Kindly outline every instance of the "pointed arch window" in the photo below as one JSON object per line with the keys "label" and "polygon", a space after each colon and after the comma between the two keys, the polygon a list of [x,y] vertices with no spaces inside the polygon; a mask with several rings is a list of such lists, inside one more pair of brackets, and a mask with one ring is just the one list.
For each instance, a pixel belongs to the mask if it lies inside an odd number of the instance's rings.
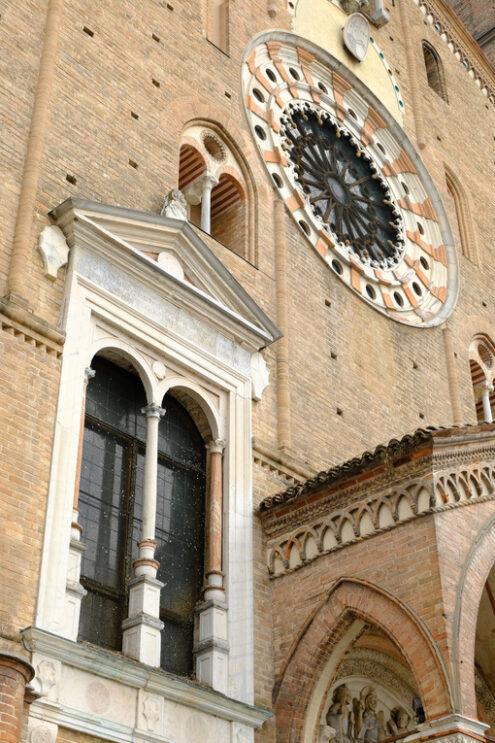
{"label": "pointed arch window", "polygon": [[229,47],[229,0],[207,0],[207,39],[228,55]]}
{"label": "pointed arch window", "polygon": [[478,253],[475,232],[468,199],[466,194],[459,180],[451,170],[446,167],[445,172],[447,188],[452,199],[455,211],[458,229],[460,245],[463,255],[474,263],[478,264]]}
{"label": "pointed arch window", "polygon": [[[88,384],[79,499],[82,540],[86,547],[81,566],[81,582],[87,593],[81,604],[80,638],[107,648],[120,649],[122,641],[122,622],[126,616],[129,587],[132,576],[132,565],[138,556],[137,543],[141,537],[146,430],[146,418],[142,411],[146,404],[144,388],[136,375],[103,358],[95,358],[91,364],[97,375]],[[205,477],[205,449],[203,440],[191,417],[179,402],[169,395],[165,397],[166,414],[159,426],[158,444],[156,528],[156,558],[160,564],[157,578],[165,584],[160,595],[160,618],[164,625],[161,644],[161,667],[176,674],[191,675],[193,668],[193,630],[194,608],[199,598],[203,574]]]}
{"label": "pointed arch window", "polygon": [[425,67],[429,87],[435,91],[444,101],[448,103],[448,97],[445,82],[442,64],[438,54],[432,45],[423,39],[422,45]]}

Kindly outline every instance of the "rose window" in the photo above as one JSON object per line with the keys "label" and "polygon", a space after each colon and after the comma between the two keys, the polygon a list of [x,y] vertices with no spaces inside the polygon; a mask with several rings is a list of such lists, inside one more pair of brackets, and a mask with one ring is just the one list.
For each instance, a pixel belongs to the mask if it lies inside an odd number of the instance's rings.
{"label": "rose window", "polygon": [[390,194],[367,155],[354,144],[348,133],[336,127],[325,112],[290,106],[281,122],[287,150],[296,172],[296,178],[307,198],[314,214],[322,220],[325,226],[337,240],[347,246],[362,262],[375,267],[390,268],[398,263],[403,245],[399,231],[400,225],[399,214],[390,198]]}

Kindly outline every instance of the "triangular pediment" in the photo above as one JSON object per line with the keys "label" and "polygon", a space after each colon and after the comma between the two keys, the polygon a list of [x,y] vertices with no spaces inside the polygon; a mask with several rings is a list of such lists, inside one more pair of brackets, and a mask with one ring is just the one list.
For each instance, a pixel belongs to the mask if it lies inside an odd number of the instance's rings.
{"label": "triangular pediment", "polygon": [[73,197],[52,210],[51,215],[62,230],[71,250],[82,242],[110,255],[121,264],[127,260],[135,275],[141,268],[143,278],[150,275],[165,294],[174,297],[176,303],[182,303],[192,312],[196,312],[212,324],[231,331],[240,341],[257,348],[267,346],[281,335],[276,326],[216,256],[197,232],[185,221],[97,203]]}

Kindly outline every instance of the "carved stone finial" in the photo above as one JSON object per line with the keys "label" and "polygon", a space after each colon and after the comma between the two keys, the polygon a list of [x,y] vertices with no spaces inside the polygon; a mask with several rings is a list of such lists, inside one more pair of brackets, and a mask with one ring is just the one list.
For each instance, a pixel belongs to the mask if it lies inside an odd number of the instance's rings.
{"label": "carved stone finial", "polygon": [[178,189],[172,189],[167,195],[161,211],[161,216],[163,216],[183,220],[187,220],[187,202],[182,192]]}

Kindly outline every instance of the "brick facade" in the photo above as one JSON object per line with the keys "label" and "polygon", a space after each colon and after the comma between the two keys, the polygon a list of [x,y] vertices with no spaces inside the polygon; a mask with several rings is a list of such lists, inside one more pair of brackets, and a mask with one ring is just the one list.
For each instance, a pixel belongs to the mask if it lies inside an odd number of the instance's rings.
{"label": "brick facade", "polygon": [[[422,426],[476,423],[476,404],[470,368],[470,346],[477,333],[495,341],[492,247],[495,233],[495,71],[441,0],[389,2],[389,22],[370,31],[382,55],[370,48],[366,62],[358,63],[336,44],[344,18],[337,0],[321,4],[277,2],[131,1],[0,2],[0,35],[4,43],[0,92],[2,179],[0,186],[0,577],[0,647],[11,653],[21,649],[21,632],[43,620],[46,608],[40,597],[54,579],[46,566],[51,547],[44,537],[70,531],[70,509],[57,510],[48,496],[73,449],[62,419],[60,382],[69,299],[74,298],[71,269],[64,264],[47,277],[38,247],[41,230],[58,219],[48,213],[69,197],[81,198],[158,217],[167,193],[178,186],[180,149],[184,131],[193,124],[212,128],[230,149],[242,175],[242,199],[214,220],[212,237],[192,223],[195,234],[285,335],[262,350],[270,383],[251,403],[251,421],[237,434],[254,457],[250,474],[238,460],[229,472],[227,508],[236,509],[237,494],[246,492],[253,523],[254,623],[254,675],[252,703],[275,714],[256,734],[260,743],[303,740],[320,678],[328,672],[327,699],[345,648],[386,649],[384,635],[390,639],[403,667],[410,669],[427,719],[458,713],[476,719],[491,712],[476,699],[474,655],[478,609],[494,561],[493,501],[487,496],[466,506],[427,513],[325,553],[274,578],[266,567],[273,540],[257,508],[264,499],[381,443]],[[328,52],[378,97],[413,145],[442,200],[455,240],[460,276],[459,298],[445,326],[413,328],[380,314],[334,275],[283,207],[249,126],[241,78],[245,49],[256,35],[274,29],[296,33],[310,28],[310,43],[321,47],[322,34],[328,34]],[[86,704],[73,726],[58,712],[61,666],[72,668],[61,650],[51,658],[55,682],[40,687],[47,705],[37,702],[30,721],[46,718],[62,743],[126,739],[116,712],[99,737],[84,721],[105,717]],[[17,712],[0,723],[5,742],[19,743],[26,674],[9,666],[3,677],[0,658],[0,676]],[[495,24],[493,2],[448,2],[476,40]],[[425,40],[437,51],[448,100],[429,87],[421,47]],[[131,682],[128,707],[140,705],[147,689]],[[201,379],[214,402],[221,398],[204,370]],[[211,13],[220,8],[221,20],[218,39],[211,30]],[[34,666],[49,653],[47,639],[42,651],[32,645]],[[105,656],[107,678],[117,684],[112,658]],[[232,743],[245,743],[248,738],[232,724]],[[55,743],[40,736],[33,728],[29,743]],[[100,678],[86,658],[80,672]],[[148,341],[134,328],[146,359]],[[67,587],[63,584],[50,594],[58,602]],[[229,327],[227,343],[242,342]],[[488,41],[483,50],[493,62],[493,46]],[[470,450],[470,431],[461,445]],[[198,709],[212,709],[210,697]],[[106,317],[108,338],[115,330]],[[235,491],[234,476],[245,478]],[[228,693],[241,698],[234,683]],[[325,26],[318,28],[320,6]]]}

